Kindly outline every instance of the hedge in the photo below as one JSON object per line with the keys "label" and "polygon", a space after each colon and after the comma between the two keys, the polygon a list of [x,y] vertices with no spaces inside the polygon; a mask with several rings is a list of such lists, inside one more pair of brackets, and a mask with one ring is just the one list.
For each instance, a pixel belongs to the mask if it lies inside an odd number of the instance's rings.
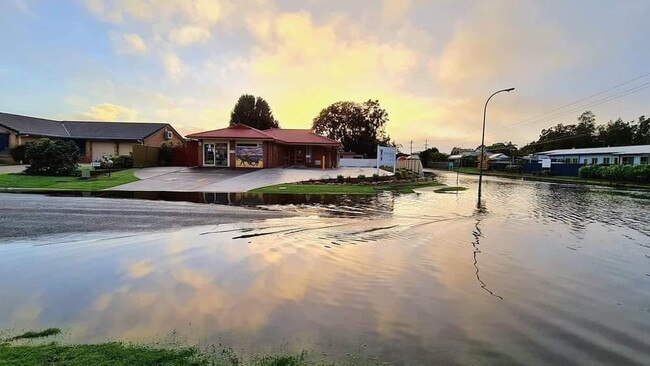
{"label": "hedge", "polygon": [[71,176],[76,173],[78,166],[77,162],[79,158],[80,153],[79,149],[74,141],[66,140],[55,140],[45,138],[34,141],[26,146],[25,161],[29,165],[26,170],[26,174],[31,175],[60,176]]}
{"label": "hedge", "polygon": [[600,179],[607,180],[611,182],[623,182],[646,183],[650,183],[650,165],[612,165],[608,166],[598,165],[590,165],[588,166],[584,166],[579,169],[579,175],[581,178],[592,179]]}

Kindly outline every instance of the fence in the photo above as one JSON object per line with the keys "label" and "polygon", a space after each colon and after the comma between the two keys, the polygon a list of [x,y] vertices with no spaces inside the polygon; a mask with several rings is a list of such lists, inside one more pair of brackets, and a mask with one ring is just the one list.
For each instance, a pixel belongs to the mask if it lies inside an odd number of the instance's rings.
{"label": "fence", "polygon": [[199,166],[198,155],[198,141],[188,141],[184,144],[175,146],[172,151],[172,155],[171,164],[174,166]]}
{"label": "fence", "polygon": [[377,159],[357,159],[341,158],[339,164],[342,167],[376,167],[377,165]]}
{"label": "fence", "polygon": [[[585,164],[571,164],[559,163],[551,164],[550,173],[557,176],[578,176],[578,170]],[[533,174],[538,173],[542,171],[542,163],[527,163],[523,165],[523,174]]]}
{"label": "fence", "polygon": [[133,151],[132,149],[133,159],[133,166],[137,168],[159,166],[159,160],[160,148],[151,146],[139,145],[133,145]]}
{"label": "fence", "polygon": [[421,175],[423,174],[423,169],[421,161],[416,159],[412,159],[414,160],[398,160],[396,165],[396,169],[405,169]]}

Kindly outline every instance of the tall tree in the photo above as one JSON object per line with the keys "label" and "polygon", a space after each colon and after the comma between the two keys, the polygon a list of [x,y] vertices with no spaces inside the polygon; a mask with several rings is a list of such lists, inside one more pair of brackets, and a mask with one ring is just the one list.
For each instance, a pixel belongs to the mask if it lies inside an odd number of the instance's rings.
{"label": "tall tree", "polygon": [[341,142],[345,150],[352,151],[365,154],[370,157],[376,156],[376,149],[378,144],[392,145],[390,138],[385,132],[385,125],[389,122],[388,113],[380,105],[378,100],[369,100],[361,104],[348,101],[337,102],[323,109],[313,121],[312,130],[317,133],[325,135],[330,138]]}
{"label": "tall tree", "polygon": [[273,115],[270,107],[267,101],[260,97],[256,97],[249,94],[243,94],[238,100],[231,114],[230,125],[239,124],[243,124],[262,130],[272,128],[278,128],[279,124]]}
{"label": "tall tree", "polygon": [[434,147],[421,151],[419,154],[420,159],[424,167],[428,167],[430,162],[444,162],[448,160],[448,155],[444,153],[439,152],[438,148]]}
{"label": "tall tree", "polygon": [[637,123],[633,140],[633,144],[638,145],[650,144],[650,118],[646,118],[645,116],[640,116]]}

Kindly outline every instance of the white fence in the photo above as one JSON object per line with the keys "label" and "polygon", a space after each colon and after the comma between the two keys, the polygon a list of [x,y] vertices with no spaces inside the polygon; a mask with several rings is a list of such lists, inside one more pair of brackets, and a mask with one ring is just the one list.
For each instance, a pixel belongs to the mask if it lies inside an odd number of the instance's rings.
{"label": "white fence", "polygon": [[422,175],[423,173],[423,169],[421,161],[418,159],[414,159],[412,160],[398,160],[397,163],[396,168],[399,169],[405,169],[413,172],[417,174]]}
{"label": "white fence", "polygon": [[342,167],[376,167],[377,165],[377,160],[375,159],[357,159],[341,158],[340,160],[340,164],[338,164]]}

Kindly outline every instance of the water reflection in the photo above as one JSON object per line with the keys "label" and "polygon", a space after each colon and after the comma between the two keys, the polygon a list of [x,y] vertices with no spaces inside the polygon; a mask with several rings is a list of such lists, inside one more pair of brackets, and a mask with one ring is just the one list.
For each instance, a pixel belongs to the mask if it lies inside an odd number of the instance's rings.
{"label": "water reflection", "polygon": [[482,253],[479,248],[480,244],[480,239],[483,235],[479,226],[482,220],[479,215],[486,211],[480,212],[482,210],[477,210],[477,214],[475,226],[474,230],[472,232],[474,239],[472,242],[473,249],[473,256],[476,278],[481,285],[481,289],[482,288],[491,295],[500,299],[503,300],[503,297],[494,293],[493,291],[489,289],[487,285],[481,278],[479,273],[480,271],[478,263],[478,254]]}
{"label": "water reflection", "polygon": [[[78,234],[73,241],[50,237],[14,240],[0,246],[0,294],[4,294],[0,303],[0,327],[21,329],[57,326],[68,329],[71,340],[90,341],[121,340],[161,340],[175,330],[190,344],[223,342],[246,351],[318,349],[334,360],[359,349],[394,364],[643,364],[650,358],[649,275],[650,241],[647,200],[608,194],[592,188],[485,179],[485,210],[476,212],[474,189],[450,196],[423,191],[416,195],[382,195],[375,197],[260,205],[296,213],[289,218],[276,218],[136,233],[110,232]],[[256,197],[201,195],[203,202],[249,202]],[[460,185],[473,187],[472,178],[461,178]],[[34,225],[26,219],[16,224]],[[190,208],[207,206],[188,204]]]}

